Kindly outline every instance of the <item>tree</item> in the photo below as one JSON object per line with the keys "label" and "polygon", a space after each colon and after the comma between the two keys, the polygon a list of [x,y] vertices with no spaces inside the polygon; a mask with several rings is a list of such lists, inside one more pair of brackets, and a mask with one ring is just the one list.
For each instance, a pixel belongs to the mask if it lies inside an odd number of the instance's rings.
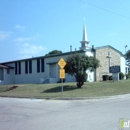
{"label": "tree", "polygon": [[92,71],[98,67],[99,67],[99,60],[95,59],[97,58],[85,56],[81,56],[77,54],[75,55],[69,56],[66,61],[67,63],[65,67],[66,73],[70,74],[71,76],[75,76],[77,83],[77,87],[80,88],[81,88],[81,87],[85,81],[85,77],[87,78],[86,70],[89,69]]}
{"label": "tree", "polygon": [[52,50],[54,51],[50,51],[50,52],[44,56],[47,56],[57,54],[62,54],[62,51],[58,50]]}
{"label": "tree", "polygon": [[125,55],[127,64],[130,66],[130,50],[128,50]]}

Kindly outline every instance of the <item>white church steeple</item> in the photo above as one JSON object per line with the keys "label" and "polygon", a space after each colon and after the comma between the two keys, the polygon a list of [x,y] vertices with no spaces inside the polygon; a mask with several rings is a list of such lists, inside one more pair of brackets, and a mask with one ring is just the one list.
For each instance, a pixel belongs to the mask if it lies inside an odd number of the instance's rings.
{"label": "white church steeple", "polygon": [[81,44],[80,50],[89,49],[91,47],[88,46],[89,42],[87,36],[86,27],[84,23],[83,28],[83,40],[80,42]]}

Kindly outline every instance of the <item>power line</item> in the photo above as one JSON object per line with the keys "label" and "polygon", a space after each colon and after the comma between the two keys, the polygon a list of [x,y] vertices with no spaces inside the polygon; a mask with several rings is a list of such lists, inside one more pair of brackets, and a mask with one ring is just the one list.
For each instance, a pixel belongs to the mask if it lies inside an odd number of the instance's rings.
{"label": "power line", "polygon": [[120,16],[125,18],[130,19],[130,17],[125,16],[120,14],[106,9],[92,4],[82,0],[79,0],[80,2],[85,3],[96,8],[100,9],[113,14]]}

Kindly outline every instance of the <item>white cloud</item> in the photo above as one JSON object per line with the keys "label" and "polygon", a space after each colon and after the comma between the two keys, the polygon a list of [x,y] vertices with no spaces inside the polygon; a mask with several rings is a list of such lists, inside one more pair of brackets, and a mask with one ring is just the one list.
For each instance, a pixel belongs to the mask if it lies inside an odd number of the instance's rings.
{"label": "white cloud", "polygon": [[21,31],[25,30],[26,27],[24,26],[19,25],[15,25],[15,28]]}
{"label": "white cloud", "polygon": [[12,41],[17,42],[23,42],[30,41],[32,39],[28,37],[29,38],[25,38],[19,37],[21,38],[17,38]]}
{"label": "white cloud", "polygon": [[25,44],[17,44],[17,49],[22,56],[22,58],[26,58],[34,56],[40,54],[41,52],[46,50],[46,48],[41,45],[37,45],[28,43],[23,43]]}
{"label": "white cloud", "polygon": [[11,33],[11,32],[0,31],[0,38],[1,42],[3,40],[5,40],[10,37]]}

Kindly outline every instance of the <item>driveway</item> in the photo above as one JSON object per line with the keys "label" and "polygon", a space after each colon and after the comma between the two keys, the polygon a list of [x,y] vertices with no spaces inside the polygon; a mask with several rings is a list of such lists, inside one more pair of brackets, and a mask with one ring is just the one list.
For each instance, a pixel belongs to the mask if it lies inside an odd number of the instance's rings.
{"label": "driveway", "polygon": [[127,121],[130,120],[130,98],[125,98],[109,99],[87,100],[65,100],[67,101],[59,100],[46,100],[26,99],[8,98],[4,98],[0,97],[0,130],[118,130],[119,122],[120,119],[123,118]]}

